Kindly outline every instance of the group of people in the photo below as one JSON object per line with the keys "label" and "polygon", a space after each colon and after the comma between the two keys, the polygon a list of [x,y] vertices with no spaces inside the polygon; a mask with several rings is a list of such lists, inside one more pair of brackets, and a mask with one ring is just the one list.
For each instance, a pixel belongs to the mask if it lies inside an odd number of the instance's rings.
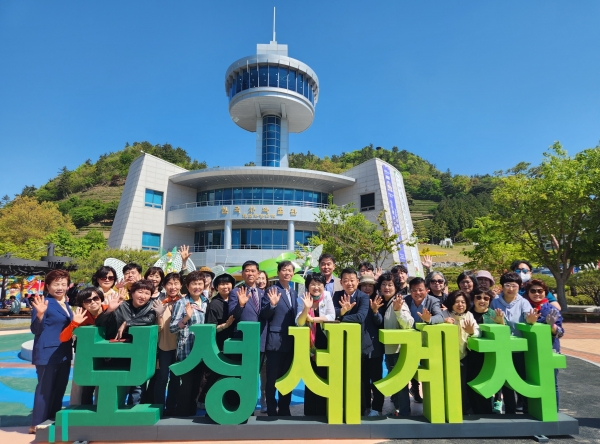
{"label": "group of people", "polygon": [[[382,416],[384,397],[372,383],[383,378],[383,363],[390,372],[398,360],[401,345],[386,345],[379,341],[379,329],[412,329],[420,322],[431,324],[446,322],[458,325],[464,413],[490,413],[504,400],[507,414],[517,411],[516,394],[505,386],[495,399],[484,399],[465,384],[478,374],[483,364],[483,355],[468,350],[468,337],[480,335],[479,325],[483,323],[507,324],[514,336],[521,336],[515,324],[542,322],[551,325],[553,348],[560,351],[559,339],[564,333],[558,304],[542,281],[527,279],[532,267],[527,261],[519,261],[514,270],[501,276],[502,291],[497,295],[489,289],[496,283],[490,272],[462,273],[457,280],[459,291],[446,293],[447,281],[442,272],[432,270],[426,278],[416,277],[409,280],[405,265],[396,265],[388,271],[376,270],[370,263],[362,263],[359,270],[345,268],[335,277],[336,259],[328,253],[319,257],[319,272],[306,275],[304,294],[298,294],[292,281],[296,270],[290,261],[278,262],[277,279],[269,287],[269,278],[256,261],[245,261],[241,271],[243,284],[236,286],[236,279],[227,273],[216,276],[207,266],[188,273],[185,265],[190,256],[188,247],[182,246],[179,251],[183,262],[182,271],[165,274],[161,267],[150,267],[143,276],[140,265],[131,262],[123,267],[123,281],[117,282],[117,272],[110,266],[101,266],[92,277],[92,286],[85,288],[67,302],[70,277],[66,270],[52,270],[45,278],[44,296],[33,296],[31,330],[35,335],[32,360],[38,375],[31,430],[48,419],[53,419],[61,407],[69,376],[78,326],[102,326],[106,340],[131,341],[129,327],[158,325],[157,364],[155,375],[143,385],[130,387],[123,402],[132,405],[143,403],[163,404],[166,416],[194,416],[204,401],[205,394],[220,377],[201,363],[181,376],[173,375],[168,366],[187,358],[196,340],[189,328],[196,323],[216,325],[216,344],[221,352],[226,339],[242,337],[237,325],[242,321],[260,322],[260,348],[261,410],[271,416],[290,416],[291,393],[278,394],[274,383],[289,370],[292,363],[294,341],[288,330],[292,326],[309,327],[311,358],[320,349],[327,349],[326,322],[347,322],[361,324],[361,408],[366,416]],[[390,398],[395,408],[390,417],[400,418],[411,414],[410,395],[415,402],[422,402],[419,382],[415,379]],[[305,388],[304,415],[326,415],[326,400]],[[79,387],[73,383],[71,403],[94,404],[95,387]],[[523,353],[513,353],[515,368],[525,378]],[[317,366],[312,358],[313,371],[323,378],[327,378],[327,368]],[[117,358],[103,362],[107,369],[121,365]]]}

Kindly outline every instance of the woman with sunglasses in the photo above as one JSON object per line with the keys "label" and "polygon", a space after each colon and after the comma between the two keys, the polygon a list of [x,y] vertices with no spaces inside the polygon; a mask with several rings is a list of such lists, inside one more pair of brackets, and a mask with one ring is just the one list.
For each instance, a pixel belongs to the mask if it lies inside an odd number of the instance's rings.
{"label": "woman with sunglasses", "polygon": [[[478,325],[485,324],[497,324],[504,325],[504,314],[502,310],[498,309],[494,310],[490,308],[490,301],[495,298],[495,292],[489,290],[481,290],[473,296],[473,304],[470,311],[475,321]],[[466,387],[466,395],[468,398],[474,414],[492,414],[493,398],[485,398],[478,394],[467,384]],[[466,369],[466,378],[467,382],[471,381],[477,377],[483,366],[484,358],[484,354],[472,351],[467,354]]]}
{"label": "woman with sunglasses", "polygon": [[[526,297],[535,311],[539,316],[536,322],[551,325],[552,347],[554,352],[560,353],[560,339],[564,334],[564,330],[562,324],[562,317],[560,311],[555,308],[549,301],[547,297],[549,293],[547,285],[542,280],[534,279],[526,283],[525,287],[526,293]],[[557,404],[558,409],[559,398],[558,383],[557,381],[558,371],[555,368],[555,380]]]}
{"label": "woman with sunglasses", "polygon": [[448,296],[448,294],[444,292],[444,290],[447,284],[447,280],[442,272],[436,271],[432,271],[426,276],[425,283],[426,286],[429,290],[429,294],[436,297],[439,301],[441,307],[445,307],[445,302]]}
{"label": "woman with sunglasses", "polygon": [[95,273],[92,278],[92,285],[97,288],[101,290],[103,294],[103,301],[104,299],[108,300],[111,296],[119,294],[113,288],[116,282],[117,274],[113,267],[107,266],[101,266]]}
{"label": "woman with sunglasses", "polygon": [[[76,303],[77,307],[74,312],[73,320],[61,333],[59,338],[61,342],[65,342],[70,341],[73,336],[74,329],[81,326],[95,326],[96,318],[103,312],[102,304],[104,297],[103,292],[94,287],[87,287],[80,291],[77,296]],[[72,387],[70,405],[92,405],[95,387],[91,386],[84,386],[80,387],[80,402],[76,399],[77,387],[75,381],[72,381]],[[75,339],[74,348],[76,349],[77,344]]]}

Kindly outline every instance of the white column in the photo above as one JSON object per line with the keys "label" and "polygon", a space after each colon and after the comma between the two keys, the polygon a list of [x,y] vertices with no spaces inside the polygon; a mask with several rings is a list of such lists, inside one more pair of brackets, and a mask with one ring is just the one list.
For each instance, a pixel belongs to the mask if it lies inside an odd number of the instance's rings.
{"label": "white column", "polygon": [[225,220],[224,229],[224,248],[227,249],[231,249],[232,247],[232,222],[229,218]]}
{"label": "white column", "polygon": [[288,223],[288,250],[292,250],[292,252],[295,248],[295,224],[293,220],[289,220]]}

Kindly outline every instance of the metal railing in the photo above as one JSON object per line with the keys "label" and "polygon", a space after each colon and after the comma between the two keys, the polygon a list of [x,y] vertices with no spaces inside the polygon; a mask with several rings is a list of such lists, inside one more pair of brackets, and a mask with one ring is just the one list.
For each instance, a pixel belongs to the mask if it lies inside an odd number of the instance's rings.
{"label": "metal railing", "polygon": [[[246,245],[232,246],[232,250],[288,250],[287,244],[285,245],[264,245],[266,246],[258,245]],[[217,245],[205,246],[195,245],[190,247],[190,252],[205,252],[208,250],[219,250],[224,249],[224,245]],[[301,246],[295,245],[294,250],[300,250]]]}
{"label": "metal railing", "polygon": [[170,211],[182,209],[211,206],[258,205],[274,205],[306,207],[317,208],[328,208],[330,204],[325,204],[313,202],[292,200],[248,199],[232,199],[228,200],[219,200],[204,202],[194,202],[171,206]]}

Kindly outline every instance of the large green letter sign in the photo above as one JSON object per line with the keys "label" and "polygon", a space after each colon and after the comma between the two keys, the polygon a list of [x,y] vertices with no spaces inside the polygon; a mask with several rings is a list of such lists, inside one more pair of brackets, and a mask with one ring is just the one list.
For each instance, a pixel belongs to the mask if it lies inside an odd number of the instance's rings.
{"label": "large green letter sign", "polygon": [[327,406],[328,424],[341,424],[344,418],[347,424],[359,424],[361,415],[360,408],[361,352],[361,325],[350,323],[340,323],[336,324],[325,324],[325,330],[328,336],[328,350],[316,350],[316,366],[328,368],[328,381],[324,380],[314,373],[310,360],[310,330],[306,327],[289,327],[289,334],[294,336],[294,354],[292,366],[286,374],[276,382],[276,388],[283,394],[290,393],[302,379],[309,389],[316,394],[327,399]]}
{"label": "large green letter sign", "polygon": [[458,326],[450,324],[441,324],[435,325],[417,324],[417,328],[424,333],[413,330],[380,330],[380,341],[384,344],[402,344],[398,360],[393,370],[383,379],[375,383],[376,388],[386,396],[390,396],[405,387],[416,373],[416,380],[423,382],[423,415],[433,423],[462,423],[461,389],[460,382],[460,365],[458,349]]}
{"label": "large green letter sign", "polygon": [[92,426],[153,425],[160,419],[160,407],[147,405],[124,406],[124,402],[128,387],[144,384],[154,373],[156,364],[156,345],[158,338],[158,325],[147,327],[133,327],[128,330],[133,337],[132,343],[112,343],[102,338],[103,330],[96,327],[77,327],[77,352],[74,379],[76,383],[82,386],[99,386],[97,406],[71,406],[58,412],[56,416],[56,425],[63,427],[63,440],[66,440],[69,426]]}
{"label": "large green letter sign", "polygon": [[[99,386],[97,406],[74,406],[58,412],[55,425],[62,427],[62,441],[68,440],[68,426],[154,425],[160,418],[160,406],[142,405],[124,406],[126,388],[143,384],[155,373],[158,326],[130,328],[133,343],[111,343],[102,337],[103,329],[95,327],[81,327],[76,330],[78,342],[74,379],[81,386]],[[543,324],[517,324],[524,338],[511,337],[509,326],[481,324],[482,338],[469,338],[468,346],[474,352],[485,353],[484,364],[480,373],[469,385],[482,396],[489,398],[505,384],[529,399],[529,414],[543,421],[558,421],[554,382],[554,370],[566,367],[566,357],[553,353],[550,326]],[[379,330],[380,339],[383,344],[401,344],[399,358],[393,370],[374,385],[387,397],[405,387],[414,376],[423,383],[424,400],[423,413],[432,423],[461,423],[462,419],[458,326],[449,324],[428,325],[417,324],[418,330]],[[361,325],[349,323],[329,323],[324,325],[328,340],[327,350],[317,350],[314,357],[316,366],[328,368],[328,378],[324,379],[316,375],[311,365],[309,327],[291,327],[288,333],[294,337],[294,358],[289,371],[277,381],[276,388],[283,394],[291,392],[301,380],[314,393],[327,399],[327,414],[329,424],[359,424],[361,420],[360,384],[361,378]],[[171,369],[177,376],[188,372],[203,361],[213,371],[222,376],[209,390],[206,397],[207,414],[218,424],[241,424],[254,412],[257,397],[260,348],[260,324],[256,322],[240,322],[237,328],[243,332],[243,339],[225,340],[223,353],[218,351],[215,325],[194,325],[189,329],[196,337],[191,353],[184,361],[172,365]],[[521,378],[513,366],[512,352],[524,352],[526,367],[526,380]],[[227,405],[225,393],[235,391],[241,399],[238,406]]]}
{"label": "large green letter sign", "polygon": [[[512,389],[528,398],[529,413],[536,418],[545,421],[557,421],[557,412],[554,370],[560,368],[566,368],[566,357],[553,352],[552,346],[550,326],[539,323],[533,325],[523,324],[517,324],[517,328],[522,331],[525,339],[511,336],[509,327],[501,325],[480,325],[483,334],[483,338],[469,338],[469,349],[485,354],[484,364],[480,374],[468,384],[478,393],[486,398],[490,397],[499,390],[506,383]],[[512,353],[525,351],[526,382],[519,376],[513,364]]]}
{"label": "large green letter sign", "polygon": [[[240,322],[237,328],[243,332],[243,339],[227,339],[224,344],[224,354],[219,352],[216,342],[216,326],[212,324],[208,325],[197,324],[190,327],[190,332],[196,335],[193,347],[189,356],[183,361],[169,366],[175,375],[180,375],[188,372],[202,361],[214,372],[223,376],[210,389],[206,395],[205,403],[207,412],[211,419],[220,424],[239,424],[247,420],[253,413],[256,403],[256,396],[258,389],[258,382],[260,347],[260,324],[256,322]],[[240,403],[237,408],[227,405],[224,394],[228,391],[234,391],[239,395]],[[229,358],[223,354],[241,356],[241,361]]]}

